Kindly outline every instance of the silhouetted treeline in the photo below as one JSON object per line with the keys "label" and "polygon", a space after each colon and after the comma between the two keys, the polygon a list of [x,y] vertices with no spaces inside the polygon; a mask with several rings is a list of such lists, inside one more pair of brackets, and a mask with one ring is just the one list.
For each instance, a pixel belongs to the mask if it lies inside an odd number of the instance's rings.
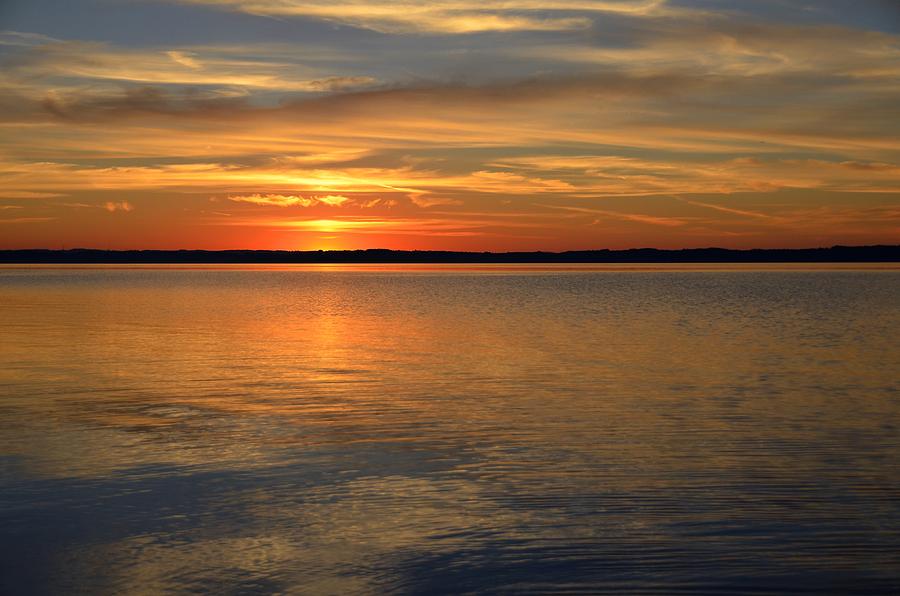
{"label": "silhouetted treeline", "polygon": [[740,250],[713,248],[666,250],[647,248],[620,250],[596,250],[555,252],[508,252],[402,251],[382,249],[327,251],[223,250],[219,251],[193,250],[106,250],[84,249],[53,250],[45,249],[0,250],[0,263],[62,264],[92,263],[119,264],[236,263],[764,263],[787,262],[900,262],[900,245],[879,245],[875,246],[837,246],[826,248],[794,249],[762,249]]}

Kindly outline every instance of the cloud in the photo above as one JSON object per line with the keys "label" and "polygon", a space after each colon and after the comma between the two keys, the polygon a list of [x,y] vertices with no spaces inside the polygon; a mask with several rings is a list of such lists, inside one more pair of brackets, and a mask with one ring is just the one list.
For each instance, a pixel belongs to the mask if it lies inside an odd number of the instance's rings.
{"label": "cloud", "polygon": [[746,217],[757,218],[767,220],[777,220],[778,218],[772,215],[756,211],[741,209],[692,200],[683,200],[687,204],[702,207],[725,213],[734,214]]}
{"label": "cloud", "polygon": [[[305,144],[330,145],[336,150],[372,151],[387,147],[436,146],[445,147],[534,146],[546,143],[577,146],[613,146],[676,151],[754,153],[800,149],[842,154],[844,161],[875,161],[900,148],[900,142],[885,123],[896,110],[891,89],[870,90],[850,80],[837,84],[820,77],[770,75],[753,77],[706,77],[688,73],[639,76],[619,71],[569,77],[541,77],[481,85],[429,84],[337,93],[325,99],[295,99],[276,106],[255,106],[246,99],[170,92],[156,87],[131,88],[122,93],[52,93],[42,99],[39,106],[7,116],[19,122],[58,121],[77,123],[115,122],[118,127],[140,126],[141,134],[132,139],[120,129],[111,143],[147,144],[155,141],[147,125],[160,129],[160,150],[167,147],[163,130],[177,127],[180,133],[168,141],[186,143],[194,137],[198,154],[217,137],[222,151],[230,152],[232,143],[239,143],[243,151],[301,153]],[[833,98],[838,92],[852,99],[836,104]],[[193,121],[188,130],[176,121]]]}
{"label": "cloud", "polygon": [[60,41],[60,40],[41,34],[29,32],[24,32],[5,30],[0,32],[0,46],[30,46],[41,45]]}
{"label": "cloud", "polygon": [[113,213],[116,212],[129,212],[133,211],[133,205],[126,201],[120,201],[116,202],[110,201],[104,204],[104,208],[109,212]]}
{"label": "cloud", "polygon": [[747,77],[785,73],[818,72],[830,78],[844,76],[860,79],[895,79],[900,73],[900,39],[895,35],[831,25],[796,25],[763,21],[727,19],[721,15],[700,20],[681,20],[643,24],[631,32],[631,43],[624,45],[606,45],[600,40],[590,44],[578,39],[566,44],[544,44],[537,46],[513,46],[502,49],[502,53],[531,59],[541,63],[563,63],[620,68],[624,67],[637,74],[691,70],[698,73]]}
{"label": "cloud", "polygon": [[[889,75],[875,77],[898,58],[896,36],[838,28],[741,25],[719,18],[703,21],[709,30],[692,23],[653,20],[629,43],[614,47],[511,44],[490,51],[525,56],[531,51],[543,74],[520,77],[508,76],[480,83],[423,79],[374,85],[379,78],[366,74],[311,77],[308,68],[267,46],[251,59],[234,57],[236,50],[219,47],[135,51],[82,42],[50,43],[13,60],[7,76],[7,97],[0,101],[4,120],[11,123],[68,122],[75,124],[110,122],[120,128],[109,133],[109,143],[165,147],[167,139],[189,153],[204,154],[211,137],[219,153],[301,153],[304,144],[373,152],[386,147],[445,146],[537,146],[551,139],[555,145],[608,146],[679,151],[753,153],[798,149],[838,154],[845,162],[886,161],[900,146],[887,121],[896,120],[898,89]],[[763,50],[787,57],[778,68],[763,68],[758,53]],[[561,67],[582,51],[599,55],[574,63],[587,70],[574,72]],[[54,152],[82,129],[72,128],[64,137],[54,134]],[[73,84],[71,78],[54,82],[64,74],[90,84]],[[141,129],[133,138],[126,132],[131,124]],[[370,58],[359,53],[361,65]]]}
{"label": "cloud", "polygon": [[[41,82],[58,91],[72,86],[72,80],[160,85],[164,86],[183,85],[231,89],[240,88],[289,92],[320,93],[369,86],[375,83],[375,79],[368,75],[325,73],[296,60],[286,60],[271,56],[252,58],[234,55],[235,48],[185,48],[137,49],[96,42],[55,40],[39,38],[28,44],[24,44],[4,60],[4,75],[0,79],[8,82]],[[75,84],[73,91],[81,87]]]}
{"label": "cloud", "polygon": [[885,163],[868,163],[853,161],[844,161],[837,164],[829,164],[829,165],[841,167],[855,170],[877,172],[900,172],[900,165]]}
{"label": "cloud", "polygon": [[51,221],[58,219],[55,217],[20,217],[18,218],[8,218],[6,219],[0,218],[0,224],[16,224],[39,223]]}
{"label": "cloud", "polygon": [[484,32],[531,31],[560,31],[586,28],[590,23],[590,16],[600,14],[621,14],[635,16],[664,16],[689,11],[670,8],[665,0],[552,0],[541,2],[534,0],[435,0],[429,1],[337,0],[184,0],[184,2],[235,10],[265,16],[315,18],[386,33],[463,34]]}
{"label": "cloud", "polygon": [[[686,225],[690,220],[689,218],[673,217],[664,217],[638,213],[622,212],[608,210],[589,208],[566,206],[543,205],[546,207],[578,213],[582,213],[602,216],[604,218],[611,218],[617,220],[629,221],[657,226],[672,227],[678,227]],[[590,225],[597,225],[603,222],[601,219],[594,219]]]}
{"label": "cloud", "polygon": [[267,194],[264,195],[256,194],[250,195],[229,196],[228,200],[235,202],[244,202],[258,205],[275,206],[282,207],[297,206],[308,207],[317,204],[317,200],[293,195]]}
{"label": "cloud", "polygon": [[193,57],[192,53],[171,50],[165,52],[173,62],[193,69],[201,69],[203,68],[199,62],[195,59]]}
{"label": "cloud", "polygon": [[378,207],[388,207],[386,208],[396,207],[399,203],[395,199],[390,199],[374,198],[376,199],[367,200],[360,202],[359,206],[366,209]]}
{"label": "cloud", "polygon": [[455,237],[483,235],[482,229],[486,224],[484,222],[426,218],[408,218],[396,217],[388,219],[372,217],[351,216],[338,218],[322,219],[287,220],[283,219],[271,220],[227,221],[229,225],[257,226],[290,229],[294,231],[333,234],[353,234],[428,235]]}
{"label": "cloud", "polygon": [[[900,192],[898,169],[877,161],[874,170],[861,161],[850,168],[843,162],[783,159],[675,160],[669,161],[613,156],[567,156],[542,155],[505,158],[486,165],[491,168],[465,172],[442,171],[422,166],[312,168],[283,159],[253,164],[187,163],[156,166],[98,167],[60,163],[0,163],[0,178],[12,179],[18,185],[33,188],[33,193],[51,194],[63,189],[69,192],[95,190],[138,190],[161,189],[215,192],[225,189],[245,189],[249,192],[226,196],[232,202],[281,207],[386,207],[402,197],[418,207],[459,204],[480,195],[597,198],[702,194],[731,194],[745,192],[770,192],[789,189],[892,194]],[[276,190],[292,188],[291,194]],[[273,192],[258,192],[269,187]]]}
{"label": "cloud", "polygon": [[331,206],[340,206],[350,200],[346,197],[341,195],[327,195],[325,196],[318,196],[314,197],[316,201]]}
{"label": "cloud", "polygon": [[66,196],[62,193],[48,192],[41,192],[22,190],[0,190],[0,199],[33,199],[52,198]]}
{"label": "cloud", "polygon": [[627,196],[685,194],[729,194],[741,192],[769,192],[782,189],[818,189],[832,191],[878,192],[887,193],[900,192],[900,178],[897,167],[882,163],[874,164],[857,163],[849,168],[845,162],[832,162],[821,160],[789,160],[750,158],[723,160],[683,160],[661,161],[611,155],[589,156],[542,155],[510,158],[495,162],[495,166],[559,175],[569,180],[573,194],[580,196]]}
{"label": "cloud", "polygon": [[[228,196],[228,200],[236,202],[243,202],[269,206],[288,207],[294,206],[309,207],[321,204],[334,207],[338,207],[351,201],[348,197],[340,195],[331,195],[307,197],[293,195],[271,194],[253,194],[249,195]],[[376,199],[374,204],[370,201],[367,203],[373,206],[378,204]]]}
{"label": "cloud", "polygon": [[[275,106],[253,105],[243,97],[231,97],[216,93],[183,92],[170,90],[164,87],[141,85],[107,92],[63,91],[49,93],[40,101],[45,110],[56,117],[77,120],[125,119],[150,115],[205,119],[229,118],[252,119],[277,119],[286,122],[325,117],[351,117],[402,108],[419,113],[426,111],[433,117],[435,110],[446,109],[451,114],[470,114],[475,111],[496,106],[537,106],[551,104],[557,106],[574,101],[621,100],[628,98],[665,98],[710,85],[702,79],[681,73],[674,75],[632,76],[626,73],[598,73],[593,75],[565,77],[536,77],[478,85],[432,82],[365,90],[352,89],[372,80],[368,78],[330,78],[304,82],[304,88],[340,92],[325,98],[288,99]],[[394,119],[402,120],[404,114],[395,114]]]}
{"label": "cloud", "polygon": [[438,206],[459,205],[463,203],[460,199],[456,199],[447,197],[438,197],[426,195],[423,191],[416,193],[411,193],[409,196],[410,200],[418,207],[427,208]]}

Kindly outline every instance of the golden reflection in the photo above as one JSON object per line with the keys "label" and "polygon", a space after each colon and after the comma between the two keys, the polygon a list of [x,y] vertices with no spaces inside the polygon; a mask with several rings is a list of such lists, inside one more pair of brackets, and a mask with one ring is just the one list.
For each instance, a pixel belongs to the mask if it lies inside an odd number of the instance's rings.
{"label": "golden reflection", "polygon": [[[60,294],[24,289],[4,293],[7,317],[39,317],[43,335],[4,343],[0,356],[8,364],[37,360],[56,364],[53,375],[41,377],[21,366],[6,366],[2,381],[17,387],[40,386],[57,396],[37,401],[23,397],[9,403],[46,419],[69,422],[51,434],[34,436],[29,465],[42,474],[95,474],[133,465],[142,459],[183,464],[266,465],[269,440],[237,441],[240,433],[278,427],[277,442],[286,445],[318,445],[417,441],[423,438],[412,430],[424,425],[440,444],[458,433],[473,441],[496,442],[501,437],[478,434],[510,424],[518,430],[501,441],[525,445],[576,441],[570,448],[585,455],[598,447],[588,438],[599,423],[617,435],[624,427],[637,440],[628,458],[640,458],[645,466],[673,465],[652,454],[683,448],[686,437],[676,430],[689,411],[695,430],[716,433],[730,428],[721,401],[704,399],[703,389],[739,379],[752,383],[759,359],[780,352],[778,329],[746,327],[739,319],[697,320],[686,303],[645,313],[608,302],[579,324],[558,316],[534,316],[524,293],[519,311],[506,310],[477,289],[489,280],[508,289],[507,276],[541,275],[540,267],[409,267],[272,267],[256,274],[226,267],[143,269],[108,273],[123,276],[114,292],[73,285]],[[821,376],[835,382],[888,346],[872,341],[857,353],[840,355],[857,363],[822,369]],[[804,392],[779,406],[784,416],[801,416],[823,397]],[[592,391],[560,392],[553,388],[559,375],[592,380]],[[171,275],[172,288],[150,290],[125,280]],[[163,432],[170,447],[163,451],[140,438]],[[647,391],[661,383],[664,400],[647,409]],[[624,276],[659,275],[651,269],[634,273],[634,267],[608,267]],[[731,338],[712,353],[703,347],[711,335]],[[202,273],[228,283],[184,284]],[[568,267],[555,280],[580,279],[579,267]],[[243,285],[247,275],[261,275],[265,285],[255,288]],[[877,384],[885,371],[869,370],[866,383]],[[710,463],[728,464],[726,456],[709,452]],[[755,416],[766,416],[764,402],[750,405]],[[805,275],[828,275],[833,268],[822,266]],[[752,267],[719,266],[723,274]],[[770,276],[802,271],[790,265]],[[133,446],[128,450],[111,449],[122,440]],[[95,430],[68,435],[87,423]],[[687,334],[682,322],[686,316],[693,321]]]}

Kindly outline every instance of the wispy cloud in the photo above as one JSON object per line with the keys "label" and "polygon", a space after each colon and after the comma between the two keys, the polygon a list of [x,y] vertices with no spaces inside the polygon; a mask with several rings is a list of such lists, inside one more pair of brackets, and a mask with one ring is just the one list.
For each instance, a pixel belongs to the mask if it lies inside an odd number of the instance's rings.
{"label": "wispy cloud", "polygon": [[37,33],[5,30],[0,32],[0,46],[32,46],[58,42],[61,41],[52,37]]}
{"label": "wispy cloud", "polygon": [[295,206],[308,207],[317,204],[316,200],[300,196],[292,195],[270,194],[260,195],[262,194],[254,194],[250,195],[228,196],[228,201],[250,203],[258,205],[285,207]]}
{"label": "wispy cloud", "polygon": [[0,225],[7,224],[20,224],[39,223],[53,221],[57,219],[56,217],[20,217],[18,218],[0,218]]}
{"label": "wispy cloud", "polygon": [[308,232],[320,234],[406,235],[421,236],[430,235],[452,237],[475,236],[485,234],[486,223],[468,220],[422,218],[405,218],[399,217],[387,218],[356,216],[313,219],[239,219],[231,218],[226,221],[215,221],[215,225],[227,225],[231,226],[281,228],[299,232]]}
{"label": "wispy cloud", "polygon": [[761,212],[735,208],[697,201],[685,200],[686,204],[703,207],[725,213],[734,214],[742,216],[770,220],[774,220],[779,219],[774,216]]}
{"label": "wispy cloud", "polygon": [[[308,197],[293,195],[271,194],[254,194],[248,195],[229,196],[228,200],[235,202],[242,202],[268,206],[287,207],[299,206],[302,207],[310,207],[316,205],[326,205],[334,207],[338,207],[351,201],[348,197],[340,195],[336,195],[314,196]],[[377,205],[379,200],[375,199],[366,201],[366,205]]]}
{"label": "wispy cloud", "polygon": [[685,11],[669,7],[666,0],[552,0],[541,2],[530,0],[447,0],[387,2],[383,0],[182,0],[190,3],[236,10],[252,14],[270,16],[316,18],[387,33],[420,33],[461,34],[491,31],[547,31],[582,29],[591,24],[588,15],[609,13],[637,16],[662,16]]}
{"label": "wispy cloud", "polygon": [[47,192],[40,192],[25,190],[0,190],[0,199],[44,199],[65,196],[63,193]]}
{"label": "wispy cloud", "polygon": [[715,18],[661,23],[634,31],[634,43],[622,47],[572,40],[564,44],[545,44],[538,46],[514,46],[502,49],[503,53],[528,58],[543,63],[567,63],[622,68],[646,74],[688,69],[708,74],[749,77],[782,73],[803,73],[816,72],[828,77],[846,76],[858,79],[895,79],[900,73],[900,40],[894,35],[831,25],[793,25],[753,20],[736,21],[720,17]]}
{"label": "wispy cloud", "polygon": [[[0,81],[50,81],[56,89],[72,85],[72,80],[167,85],[180,85],[319,93],[370,86],[377,81],[368,75],[327,73],[294,60],[286,61],[284,56],[251,58],[235,56],[230,48],[181,48],[137,49],[96,42],[54,40],[47,38],[38,38],[27,44],[20,44],[20,51],[6,58],[4,68],[5,72]],[[73,91],[81,87],[75,84]]]}
{"label": "wispy cloud", "polygon": [[112,213],[119,212],[130,212],[134,210],[133,205],[127,201],[111,201],[104,203],[104,207],[107,211]]}
{"label": "wispy cloud", "polygon": [[[678,217],[668,217],[637,213],[616,211],[600,209],[568,206],[552,205],[542,205],[545,207],[583,214],[588,214],[595,215],[616,220],[630,221],[657,226],[672,227],[677,227],[686,225],[690,220],[690,218]],[[602,223],[602,220],[594,218],[590,224],[595,225]]]}

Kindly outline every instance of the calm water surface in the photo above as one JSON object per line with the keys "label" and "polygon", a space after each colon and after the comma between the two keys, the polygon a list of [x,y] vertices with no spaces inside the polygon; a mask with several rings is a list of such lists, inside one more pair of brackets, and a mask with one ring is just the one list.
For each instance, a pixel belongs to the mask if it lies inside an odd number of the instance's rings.
{"label": "calm water surface", "polygon": [[615,593],[888,593],[900,590],[900,271],[851,268],[629,267],[251,267],[4,268],[0,277],[0,592],[122,594],[173,592],[274,593],[610,592]]}

